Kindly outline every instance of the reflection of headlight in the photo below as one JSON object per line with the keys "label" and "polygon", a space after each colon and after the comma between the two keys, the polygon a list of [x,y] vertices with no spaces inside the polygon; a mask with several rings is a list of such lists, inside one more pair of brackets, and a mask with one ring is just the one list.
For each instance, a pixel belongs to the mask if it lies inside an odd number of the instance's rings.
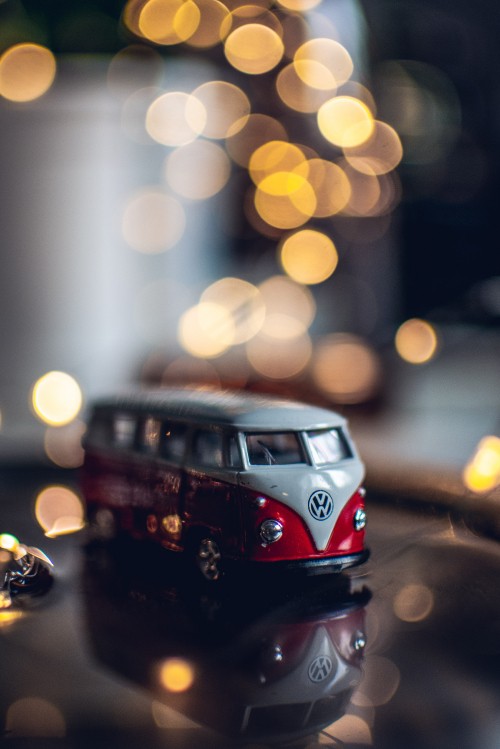
{"label": "reflection of headlight", "polygon": [[278,541],[281,537],[283,532],[283,526],[278,520],[274,519],[267,519],[262,522],[259,529],[259,533],[263,543],[268,544]]}
{"label": "reflection of headlight", "polygon": [[366,525],[366,513],[363,508],[358,508],[354,514],[353,523],[354,529],[357,531],[363,530]]}
{"label": "reflection of headlight", "polygon": [[363,651],[366,645],[366,637],[363,631],[358,630],[353,636],[351,644],[354,651],[358,653]]}

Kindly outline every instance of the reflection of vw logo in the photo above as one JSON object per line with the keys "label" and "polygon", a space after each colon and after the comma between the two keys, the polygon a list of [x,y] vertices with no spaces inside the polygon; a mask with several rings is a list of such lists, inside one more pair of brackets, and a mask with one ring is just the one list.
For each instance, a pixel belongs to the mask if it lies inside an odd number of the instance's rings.
{"label": "reflection of vw logo", "polygon": [[320,655],[313,660],[310,665],[308,671],[309,678],[312,682],[317,683],[324,681],[331,673],[333,668],[333,664],[331,658],[326,655]]}
{"label": "reflection of vw logo", "polygon": [[325,520],[332,514],[334,505],[332,498],[329,493],[323,490],[317,490],[309,497],[308,507],[309,511],[313,518],[320,521]]}

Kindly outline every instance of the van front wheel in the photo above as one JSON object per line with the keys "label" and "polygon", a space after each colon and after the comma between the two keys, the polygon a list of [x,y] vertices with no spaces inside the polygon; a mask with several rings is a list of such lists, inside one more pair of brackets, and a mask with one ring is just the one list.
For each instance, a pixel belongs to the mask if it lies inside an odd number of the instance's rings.
{"label": "van front wheel", "polygon": [[203,577],[207,580],[213,582],[219,580],[222,575],[222,556],[217,542],[211,537],[202,537],[198,543],[196,550],[196,560],[197,566]]}

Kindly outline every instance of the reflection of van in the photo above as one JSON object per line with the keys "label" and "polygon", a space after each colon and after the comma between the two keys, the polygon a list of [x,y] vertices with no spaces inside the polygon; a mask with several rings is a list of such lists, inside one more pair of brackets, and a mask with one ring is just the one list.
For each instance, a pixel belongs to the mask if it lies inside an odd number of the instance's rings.
{"label": "reflection of van", "polygon": [[204,577],[217,580],[226,560],[266,562],[285,567],[305,567],[314,572],[330,568],[339,570],[365,561],[364,538],[365,521],[363,479],[365,471],[341,416],[328,410],[264,396],[203,389],[140,391],[95,404],[88,427],[83,482],[89,522],[103,531],[124,531],[135,537],[150,537],[171,550],[192,552]]}
{"label": "reflection of van", "polygon": [[[131,554],[129,544],[123,552],[104,545],[83,556],[82,601],[87,642],[102,674],[103,666],[117,676],[145,689],[155,703],[154,716],[164,720],[175,710],[175,733],[166,733],[174,747],[246,747],[319,746],[317,733],[341,718],[346,711],[353,693],[360,683],[366,643],[365,610],[371,596],[366,588],[354,593],[345,587],[309,580],[307,586],[297,586],[292,579],[289,585],[243,585],[235,578],[235,584],[219,592],[216,586],[210,591],[188,584],[177,565],[160,564],[155,549],[144,555]],[[125,728],[115,721],[106,727],[108,746],[135,745],[132,740],[123,742]],[[121,692],[109,691],[114,707]],[[141,743],[149,746],[146,735]]]}

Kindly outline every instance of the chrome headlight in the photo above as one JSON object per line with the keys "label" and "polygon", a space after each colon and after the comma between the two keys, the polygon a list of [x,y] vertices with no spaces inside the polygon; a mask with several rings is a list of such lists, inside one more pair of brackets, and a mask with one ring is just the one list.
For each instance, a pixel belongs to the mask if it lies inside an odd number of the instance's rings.
{"label": "chrome headlight", "polygon": [[283,526],[277,519],[265,519],[260,526],[259,532],[262,542],[266,544],[274,543],[280,539],[283,533]]}
{"label": "chrome headlight", "polygon": [[354,514],[353,523],[354,528],[356,531],[360,531],[364,529],[366,525],[366,513],[364,509],[358,508]]}

